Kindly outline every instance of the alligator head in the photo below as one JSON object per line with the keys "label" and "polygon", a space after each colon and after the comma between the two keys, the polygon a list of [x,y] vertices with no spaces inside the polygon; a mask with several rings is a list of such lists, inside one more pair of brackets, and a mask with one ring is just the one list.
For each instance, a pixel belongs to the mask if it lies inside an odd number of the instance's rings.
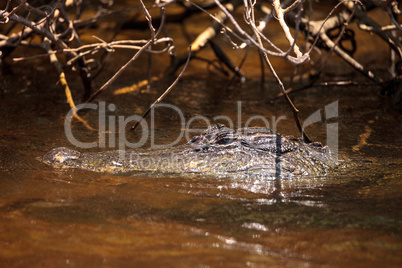
{"label": "alligator head", "polygon": [[336,165],[328,148],[323,146],[319,143],[306,143],[299,139],[288,136],[276,134],[266,128],[244,128],[233,130],[221,124],[216,124],[207,129],[199,135],[194,137],[187,145],[161,149],[137,149],[124,151],[113,151],[94,153],[83,153],[63,147],[57,148],[52,150],[38,160],[55,167],[88,169],[94,171],[120,173],[134,171],[151,171],[163,173],[179,173],[188,172],[210,174],[221,174],[254,173],[271,176],[291,176],[299,174],[308,175],[321,175],[325,174]]}

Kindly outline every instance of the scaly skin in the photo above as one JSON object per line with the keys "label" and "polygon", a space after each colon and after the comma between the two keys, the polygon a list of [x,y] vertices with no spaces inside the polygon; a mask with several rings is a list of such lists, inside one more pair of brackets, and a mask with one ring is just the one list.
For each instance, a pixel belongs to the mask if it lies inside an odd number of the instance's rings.
{"label": "scaly skin", "polygon": [[248,128],[235,131],[219,124],[210,127],[198,136],[196,136],[186,145],[163,149],[138,149],[122,151],[113,151],[93,153],[82,153],[63,147],[55,148],[43,156],[39,160],[54,167],[61,168],[76,168],[109,173],[124,173],[136,171],[144,171],[164,173],[179,173],[192,172],[192,173],[233,175],[240,174],[256,174],[279,177],[287,177],[297,175],[325,175],[336,166],[328,147],[324,147],[317,143],[307,144],[290,136],[278,135],[265,128]]}

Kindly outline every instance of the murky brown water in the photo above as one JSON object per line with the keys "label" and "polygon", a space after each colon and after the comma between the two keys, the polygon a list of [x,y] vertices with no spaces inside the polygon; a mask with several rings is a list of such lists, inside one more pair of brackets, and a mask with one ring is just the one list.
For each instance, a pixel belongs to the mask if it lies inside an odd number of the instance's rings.
{"label": "murky brown water", "polygon": [[[350,89],[339,89],[321,100],[321,89],[310,90],[304,95],[294,96],[300,106],[306,98],[317,100],[316,104],[306,107],[306,114],[339,98],[340,158],[349,159],[357,165],[325,178],[271,179],[252,177],[241,180],[221,177],[188,175],[184,176],[167,176],[147,174],[132,177],[101,174],[76,170],[56,170],[35,161],[36,157],[57,146],[71,146],[64,135],[63,118],[66,111],[62,96],[55,96],[44,105],[41,92],[28,91],[18,94],[4,94],[1,118],[0,215],[0,263],[14,266],[97,266],[101,265],[184,266],[262,266],[341,265],[356,266],[397,265],[401,263],[402,206],[400,113],[387,109],[375,89]],[[296,133],[291,117],[284,103],[279,101],[272,105],[258,101],[259,94],[240,92],[238,98],[224,99],[228,92],[220,92],[221,98],[214,96],[219,88],[207,88],[203,81],[184,80],[170,100],[182,108],[187,117],[200,113],[210,119],[219,114],[227,115],[236,121],[238,100],[242,100],[242,117],[243,123],[252,115],[260,114],[267,117],[285,115],[289,118],[279,124],[280,131]],[[160,134],[157,143],[173,141],[180,131],[177,118],[161,112],[156,124]],[[311,129],[314,139],[325,141],[325,123]],[[122,114],[131,110],[132,106],[116,98],[114,102]],[[77,125],[77,132],[92,139],[97,136]],[[361,135],[368,133],[366,143],[351,149],[362,141]],[[356,91],[363,96],[360,102],[355,101]],[[194,98],[201,98],[196,108]],[[131,96],[133,102],[139,97]]]}
{"label": "murky brown water", "polygon": [[[351,166],[324,178],[271,179],[256,177],[237,178],[212,176],[147,174],[132,176],[101,174],[78,170],[59,170],[48,167],[34,160],[52,148],[62,146],[73,148],[64,134],[64,119],[68,110],[62,90],[55,83],[58,77],[44,67],[28,71],[24,62],[9,68],[4,77],[0,99],[0,267],[53,266],[91,267],[108,266],[167,267],[213,267],[217,266],[294,267],[306,266],[349,267],[399,267],[402,263],[402,165],[401,114],[390,107],[386,98],[378,94],[379,88],[370,87],[316,88],[292,95],[303,119],[334,101],[339,101],[339,114],[336,118],[310,126],[308,130],[314,140],[326,142],[326,123],[339,123],[339,157]],[[251,116],[260,115],[272,122],[273,117],[287,116],[278,125],[279,132],[296,135],[297,131],[287,106],[281,99],[270,104],[268,100],[277,94],[277,88],[271,85],[261,92],[258,82],[250,81],[244,84],[235,84],[227,90],[222,90],[227,80],[223,78],[188,72],[189,76],[182,81],[165,101],[180,107],[187,120],[196,115],[201,115],[211,120],[218,115],[224,115],[244,125]],[[149,92],[114,96],[111,89],[96,100],[116,105],[116,111],[106,114],[113,116],[139,114],[168,86],[167,81],[156,84]],[[157,144],[168,143],[176,139],[181,130],[177,114],[162,109],[156,112],[155,131]],[[77,138],[88,141],[97,140],[98,136],[75,121],[73,131]],[[134,81],[128,74],[117,82],[115,88]],[[84,117],[95,126],[98,118],[94,111]],[[199,120],[190,126],[202,128],[206,125]],[[79,97],[79,80],[73,92]]]}

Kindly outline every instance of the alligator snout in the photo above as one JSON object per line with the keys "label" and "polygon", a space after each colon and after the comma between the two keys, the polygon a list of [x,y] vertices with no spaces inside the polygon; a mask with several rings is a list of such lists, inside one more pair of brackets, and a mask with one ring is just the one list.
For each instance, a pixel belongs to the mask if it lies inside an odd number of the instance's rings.
{"label": "alligator snout", "polygon": [[37,159],[41,161],[48,164],[61,164],[70,159],[77,159],[80,157],[81,153],[77,151],[69,149],[65,147],[59,147],[50,151],[43,156]]}

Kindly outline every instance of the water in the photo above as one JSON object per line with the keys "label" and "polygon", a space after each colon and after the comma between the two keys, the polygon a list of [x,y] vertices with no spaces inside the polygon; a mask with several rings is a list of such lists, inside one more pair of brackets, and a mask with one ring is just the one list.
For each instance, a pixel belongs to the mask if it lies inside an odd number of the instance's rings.
{"label": "water", "polygon": [[[314,266],[374,266],[378,265],[397,266],[400,262],[402,221],[401,204],[401,162],[400,113],[386,108],[374,88],[356,104],[354,95],[364,90],[358,88],[348,89],[338,88],[322,97],[322,89],[313,89],[293,97],[299,107],[310,100],[303,110],[307,114],[339,98],[340,157],[351,166],[325,178],[271,179],[248,176],[240,180],[227,177],[147,174],[132,176],[101,174],[78,170],[56,170],[34,160],[53,147],[66,146],[73,148],[64,134],[64,115],[68,110],[61,95],[48,95],[44,103],[44,92],[52,92],[51,88],[35,92],[33,88],[21,93],[3,95],[1,116],[0,217],[0,264],[7,266],[116,266],[120,265],[188,267],[193,264],[200,267],[217,266]],[[200,113],[210,119],[219,114],[226,115],[236,121],[241,100],[241,120],[243,124],[253,115],[260,114],[268,118],[287,116],[278,126],[280,132],[298,134],[286,105],[280,100],[272,104],[257,101],[261,94],[270,95],[273,91],[261,91],[250,82],[248,91],[241,89],[235,98],[224,99],[230,92],[220,92],[221,99],[214,96],[219,88],[206,87],[204,81],[184,80],[169,100],[182,109],[187,118]],[[176,116],[160,110],[155,125],[158,130],[156,143],[167,143],[175,140],[180,130]],[[105,99],[109,97],[118,108],[116,112],[128,116],[132,107],[122,100],[106,95]],[[313,125],[310,132],[315,140],[325,141],[325,123]],[[73,131],[79,138],[96,139],[97,135],[76,123]],[[97,117],[95,111],[86,116],[89,122],[96,123]],[[140,97],[146,100],[153,96],[129,96],[132,101]],[[202,127],[202,120],[191,126]],[[197,91],[192,90],[197,84]]]}

